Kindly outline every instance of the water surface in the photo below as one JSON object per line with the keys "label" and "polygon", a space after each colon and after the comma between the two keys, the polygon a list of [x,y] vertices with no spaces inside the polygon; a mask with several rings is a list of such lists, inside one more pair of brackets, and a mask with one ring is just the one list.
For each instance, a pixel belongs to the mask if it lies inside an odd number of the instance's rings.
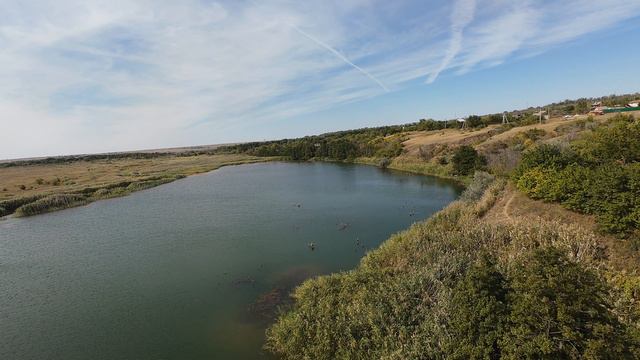
{"label": "water surface", "polygon": [[286,296],[291,287],[307,277],[355,267],[366,251],[376,247],[390,235],[439,210],[458,196],[460,188],[445,180],[382,170],[373,167],[319,163],[268,163],[228,167],[121,198],[97,202],[86,206],[29,218],[0,220],[0,359],[100,360],[217,359],[266,359],[261,350],[266,325],[273,314],[273,305]]}

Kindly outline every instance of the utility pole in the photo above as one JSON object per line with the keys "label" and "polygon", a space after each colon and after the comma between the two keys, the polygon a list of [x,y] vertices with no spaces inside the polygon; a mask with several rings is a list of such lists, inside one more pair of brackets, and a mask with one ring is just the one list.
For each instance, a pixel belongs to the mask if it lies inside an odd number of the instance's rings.
{"label": "utility pole", "polygon": [[539,123],[542,124],[542,117],[543,111],[544,110],[540,109],[539,114]]}

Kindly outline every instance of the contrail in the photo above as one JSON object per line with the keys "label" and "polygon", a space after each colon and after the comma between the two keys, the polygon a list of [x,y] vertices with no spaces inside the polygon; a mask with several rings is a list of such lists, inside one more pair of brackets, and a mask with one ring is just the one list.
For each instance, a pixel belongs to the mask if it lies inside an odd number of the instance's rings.
{"label": "contrail", "polygon": [[347,64],[356,69],[376,83],[383,89],[387,92],[391,92],[381,81],[365,70],[352,62],[339,52],[327,44],[305,32],[296,26],[292,24],[287,24],[290,26],[296,31],[302,35],[316,43],[318,45],[324,48],[332,53]]}
{"label": "contrail", "polygon": [[442,71],[444,71],[459,52],[461,50],[463,37],[463,29],[473,21],[476,5],[476,0],[457,0],[451,14],[451,33],[452,33],[448,49],[442,62],[437,70],[428,76],[427,83],[433,83]]}

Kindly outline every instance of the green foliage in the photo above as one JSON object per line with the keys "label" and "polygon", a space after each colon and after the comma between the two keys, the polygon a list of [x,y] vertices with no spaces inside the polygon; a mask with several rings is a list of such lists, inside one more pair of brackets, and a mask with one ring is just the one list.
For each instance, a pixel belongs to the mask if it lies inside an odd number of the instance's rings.
{"label": "green foliage", "polygon": [[552,145],[542,144],[529,151],[524,152],[520,161],[514,172],[514,177],[517,179],[529,169],[535,168],[556,169],[561,169],[569,165],[578,161],[579,159],[571,152]]}
{"label": "green foliage", "polygon": [[13,213],[20,207],[26,204],[33,202],[42,198],[43,196],[39,195],[37,196],[32,196],[13,199],[10,200],[0,201],[0,217],[9,215]]}
{"label": "green foliage", "polygon": [[485,123],[483,122],[481,117],[476,115],[470,115],[466,120],[466,125],[471,128],[475,128],[485,126]]}
{"label": "green foliage", "polygon": [[509,328],[500,344],[505,359],[617,359],[630,358],[629,345],[626,339],[625,330],[611,310],[606,286],[598,276],[570,260],[555,248],[544,248],[535,251],[523,260],[515,264],[510,280],[510,284],[513,290],[509,295],[510,301]]}
{"label": "green foliage", "polygon": [[[378,249],[369,253],[355,270],[308,280],[295,290],[293,308],[281,314],[277,322],[268,329],[266,348],[283,359],[516,359],[524,358],[569,359],[626,358],[630,348],[638,345],[638,339],[631,336],[635,317],[630,316],[623,322],[615,316],[622,310],[609,302],[610,289],[604,285],[602,277],[585,267],[598,256],[597,247],[589,245],[589,238],[576,230],[556,225],[538,228],[530,225],[494,226],[483,224],[473,215],[475,204],[459,202],[425,222],[416,224],[409,230],[393,236]],[[579,254],[580,263],[568,259],[566,253]]]}
{"label": "green foliage", "polygon": [[640,161],[640,122],[634,121],[633,116],[618,115],[612,119],[608,125],[596,128],[593,132],[585,134],[581,139],[575,142],[572,146],[579,155],[584,159],[592,163],[601,164],[613,162],[628,163],[636,162]]}
{"label": "green foliage", "polygon": [[461,281],[454,287],[451,297],[451,306],[448,329],[452,337],[445,347],[444,351],[449,359],[500,359],[499,341],[505,331],[507,316],[509,310],[507,300],[508,288],[504,276],[497,270],[493,261],[487,257],[482,257],[480,261],[472,266]]}
{"label": "green foliage", "polygon": [[278,156],[285,157],[295,160],[323,159],[342,160],[352,160],[357,157],[394,158],[401,154],[403,149],[402,144],[404,138],[397,134],[403,131],[415,129],[417,125],[411,126],[393,126],[377,128],[353,130],[294,139],[264,142],[240,144],[221,148],[220,151],[245,153],[257,156]]}
{"label": "green foliage", "polygon": [[476,201],[480,199],[485,192],[485,190],[495,181],[495,177],[487,172],[477,171],[474,175],[473,179],[462,194],[460,199],[464,201]]}
{"label": "green foliage", "polygon": [[453,170],[455,174],[460,175],[467,175],[471,174],[474,170],[480,169],[486,164],[486,160],[471,146],[467,145],[463,145],[456,149],[452,158]]}
{"label": "green foliage", "polygon": [[590,106],[589,102],[585,99],[581,99],[583,100],[579,100],[575,105],[575,111],[580,114],[584,114],[588,112],[590,110]]}
{"label": "green foliage", "polygon": [[86,203],[86,197],[78,194],[58,194],[45,197],[21,206],[15,212],[16,216],[30,216],[67,208]]}
{"label": "green foliage", "polygon": [[640,125],[628,117],[618,116],[609,124],[597,128],[571,144],[571,149],[562,149],[549,145],[542,145],[524,153],[520,163],[512,175],[518,188],[532,198],[560,203],[571,210],[596,215],[598,223],[603,230],[612,233],[628,233],[640,227]]}
{"label": "green foliage", "polygon": [[386,169],[391,164],[391,160],[387,158],[384,158],[379,161],[378,166],[383,169]]}

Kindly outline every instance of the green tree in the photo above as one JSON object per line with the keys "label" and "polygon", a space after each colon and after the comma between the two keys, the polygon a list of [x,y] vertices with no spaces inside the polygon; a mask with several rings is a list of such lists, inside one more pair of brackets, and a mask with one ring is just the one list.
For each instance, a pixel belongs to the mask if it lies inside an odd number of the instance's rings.
{"label": "green tree", "polygon": [[624,329],[612,312],[604,282],[596,274],[569,260],[565,255],[555,248],[548,248],[537,250],[515,265],[510,281],[513,290],[510,295],[511,311],[509,317],[509,329],[500,343],[503,357],[507,359],[622,359],[631,357]]}
{"label": "green tree", "polygon": [[571,164],[579,161],[578,157],[572,152],[567,150],[563,150],[556,146],[545,144],[537,146],[534,148],[523,153],[521,160],[514,171],[514,177],[517,179],[530,169],[538,167],[548,169],[560,170]]}
{"label": "green tree", "polygon": [[456,149],[453,156],[452,160],[454,173],[458,175],[467,175],[472,174],[474,170],[482,168],[486,164],[486,159],[480,155],[478,153],[472,146],[467,145],[463,145]]}
{"label": "green tree", "polygon": [[484,125],[484,124],[481,117],[476,115],[470,115],[466,120],[467,126],[471,128],[479,127]]}
{"label": "green tree", "polygon": [[462,280],[454,288],[451,299],[451,314],[448,325],[451,341],[446,347],[447,358],[454,359],[500,359],[500,351],[498,343],[504,330],[508,313],[507,298],[507,286],[504,278],[489,258],[483,257],[478,263],[473,265]]}
{"label": "green tree", "polygon": [[584,99],[583,99],[576,102],[575,108],[576,112],[580,114],[584,114],[590,111],[590,105],[588,101]]}

